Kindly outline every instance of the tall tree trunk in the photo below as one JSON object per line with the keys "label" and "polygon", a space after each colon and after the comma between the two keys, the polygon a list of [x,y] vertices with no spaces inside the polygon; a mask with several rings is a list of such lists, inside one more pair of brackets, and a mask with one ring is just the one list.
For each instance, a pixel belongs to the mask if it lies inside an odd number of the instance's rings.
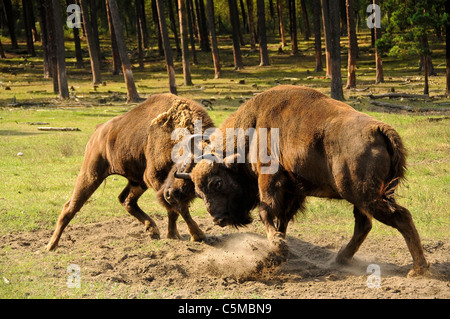
{"label": "tall tree trunk", "polygon": [[87,4],[87,0],[80,0],[82,14],[85,27],[87,41],[89,54],[90,58],[91,68],[93,79],[93,84],[97,84],[101,83],[100,62],[99,55],[92,31],[92,27],[90,21],[90,17]]}
{"label": "tall tree trunk", "polygon": [[52,2],[53,6],[55,38],[56,50],[57,67],[57,71],[59,90],[59,94],[60,98],[65,99],[69,97],[69,93],[66,72],[65,54],[64,37],[63,26],[62,28],[61,10],[59,0],[53,0]]}
{"label": "tall tree trunk", "polygon": [[106,7],[106,13],[107,17],[108,25],[110,32],[111,45],[112,53],[112,74],[115,75],[119,75],[121,72],[121,64],[120,57],[117,45],[116,37],[113,24],[112,23],[108,0],[105,1]]}
{"label": "tall tree trunk", "polygon": [[201,51],[205,52],[209,52],[210,48],[209,46],[208,35],[207,25],[206,21],[206,17],[205,8],[203,0],[195,0],[197,19],[198,34],[199,38],[200,46]]}
{"label": "tall tree trunk", "polygon": [[139,102],[139,96],[135,84],[131,64],[129,60],[125,43],[122,26],[120,21],[118,9],[117,5],[116,0],[108,0],[112,23],[114,30],[115,35],[119,54],[122,65],[122,69],[127,89],[127,102]]}
{"label": "tall tree trunk", "polygon": [[17,38],[16,39],[15,27],[15,23],[16,19],[15,19],[13,10],[11,2],[11,0],[3,0],[3,8],[5,12],[6,20],[10,37],[12,46],[12,49],[18,49]]}
{"label": "tall tree trunk", "polygon": [[278,18],[279,27],[279,31],[281,39],[281,45],[283,49],[286,45],[285,29],[284,25],[283,16],[283,0],[277,0]]}
{"label": "tall tree trunk", "polygon": [[38,14],[41,36],[41,40],[43,55],[43,68],[44,78],[49,78],[50,76],[49,56],[48,41],[48,28],[46,14],[46,4],[45,0],[40,0],[38,4],[38,10],[39,14]]}
{"label": "tall tree trunk", "polygon": [[309,41],[310,36],[311,34],[309,22],[309,19],[305,0],[301,0],[301,4],[304,21],[305,33],[305,41]]}
{"label": "tall tree trunk", "polygon": [[264,0],[257,0],[257,5],[258,27],[259,42],[260,54],[260,66],[266,66],[270,65],[267,47],[266,27],[265,20],[265,5]]}
{"label": "tall tree trunk", "polygon": [[[376,77],[375,82],[376,84],[384,82],[383,68],[381,56],[378,51],[376,47],[376,41],[381,38],[381,28],[376,28],[376,26],[378,22],[374,21],[374,30],[375,50],[376,70]],[[373,0],[373,5],[378,5],[378,0]]]}
{"label": "tall tree trunk", "polygon": [[236,0],[228,0],[229,7],[230,17],[232,28],[232,33],[233,51],[235,70],[238,70],[243,68],[242,56],[241,55],[239,35],[239,23],[238,10]]}
{"label": "tall tree trunk", "polygon": [[353,0],[346,0],[347,21],[348,39],[348,70],[347,83],[346,88],[348,89],[356,87],[356,52],[357,48],[356,39],[356,33],[354,17],[354,9]]}
{"label": "tall tree trunk", "polygon": [[167,28],[164,11],[164,5],[163,0],[156,0],[158,14],[161,33],[162,41],[163,46],[164,50],[169,81],[170,92],[177,95],[177,90],[175,76],[175,72],[172,55],[172,51],[170,45],[168,35]]}
{"label": "tall tree trunk", "polygon": [[325,49],[326,71],[326,77],[332,78],[331,77],[331,73],[330,52],[330,47],[331,49],[330,40],[331,42],[330,37],[331,35],[329,31],[329,26],[327,27],[329,23],[330,18],[329,17],[329,12],[328,5],[326,8],[324,5],[324,1],[322,0],[321,1],[322,6],[323,28],[325,40]]}
{"label": "tall tree trunk", "polygon": [[216,79],[220,78],[221,73],[221,69],[219,53],[216,35],[215,31],[214,16],[214,7],[213,0],[206,0],[206,7],[208,24],[212,51],[212,55],[215,73],[214,79]]}
{"label": "tall tree trunk", "polygon": [[178,0],[178,11],[181,43],[182,55],[183,74],[184,78],[184,85],[193,85],[192,81],[191,76],[189,61],[189,50],[186,31],[186,13],[185,0]]}
{"label": "tall tree trunk", "polygon": [[[445,24],[446,36],[446,95],[449,96],[450,94],[450,19],[448,19],[446,25]],[[445,7],[445,11],[446,11],[448,17],[450,17],[450,2],[446,1]]]}
{"label": "tall tree trunk", "polygon": [[0,39],[0,58],[6,58],[3,47],[1,41],[1,37]]}
{"label": "tall tree trunk", "polygon": [[137,0],[140,1],[140,7],[142,10],[140,13],[141,27],[141,31],[143,44],[144,48],[148,49],[149,47],[149,36],[148,32],[146,16],[145,9],[145,0]]}
{"label": "tall tree trunk", "polygon": [[26,37],[28,54],[32,56],[36,56],[34,45],[32,30],[31,22],[33,13],[31,3],[27,0],[22,0],[22,4],[24,20],[24,26]]}
{"label": "tall tree trunk", "polygon": [[321,26],[320,22],[321,14],[321,9],[320,0],[314,0],[313,7],[313,22],[314,26],[315,44],[315,72],[318,72],[323,71],[322,61],[322,57],[321,32]]}
{"label": "tall tree trunk", "polygon": [[255,53],[256,49],[256,38],[255,33],[254,14],[254,7],[253,0],[246,0],[247,4],[248,20],[250,39],[250,47],[251,45],[250,51]]}
{"label": "tall tree trunk", "polygon": [[90,7],[90,22],[92,30],[92,35],[95,46],[98,53],[98,64],[101,71],[102,67],[101,61],[102,61],[100,45],[98,30],[97,12],[96,1],[97,0],[90,0],[89,9]]}
{"label": "tall tree trunk", "polygon": [[295,0],[288,0],[289,2],[289,9],[290,27],[291,43],[292,49],[291,53],[293,54],[297,54],[298,53],[297,34],[296,17],[296,13]]}
{"label": "tall tree trunk", "polygon": [[157,9],[156,0],[151,0],[152,10],[152,14],[153,20],[157,30],[156,30],[158,41],[158,48],[159,56],[164,56],[164,48],[163,48],[161,32],[160,27],[158,13]]}
{"label": "tall tree trunk", "polygon": [[329,19],[325,21],[325,26],[326,32],[329,37],[329,44],[328,48],[330,55],[331,91],[331,98],[338,100],[342,100],[344,99],[343,95],[341,73],[340,43],[340,21],[339,17],[340,13],[339,8],[339,1],[331,0],[322,0],[322,5],[324,12],[327,11]]}
{"label": "tall tree trunk", "polygon": [[193,9],[193,5],[192,0],[186,0],[187,21],[189,29],[189,36],[191,48],[192,57],[193,63],[194,65],[198,64],[197,56],[195,46],[194,32]]}
{"label": "tall tree trunk", "polygon": [[46,20],[48,39],[48,48],[49,70],[50,75],[52,78],[53,86],[53,90],[55,94],[59,94],[59,87],[57,71],[56,45],[55,24],[54,20],[53,5],[52,0],[45,0]]}
{"label": "tall tree trunk", "polygon": [[166,0],[167,4],[168,2],[168,7],[169,19],[171,24],[171,28],[174,35],[175,42],[177,55],[179,56],[181,54],[180,41],[178,35],[177,27],[174,14],[173,4],[172,1],[174,0]]}
{"label": "tall tree trunk", "polygon": [[247,32],[248,28],[248,21],[245,9],[244,1],[242,0],[240,0],[240,5],[242,17],[243,25],[242,23],[243,29],[243,33]]}
{"label": "tall tree trunk", "polygon": [[143,54],[143,46],[142,33],[142,29],[143,29],[141,16],[142,10],[142,4],[140,0],[135,0],[136,23],[136,32],[138,48],[138,59],[139,69],[142,70],[144,69]]}

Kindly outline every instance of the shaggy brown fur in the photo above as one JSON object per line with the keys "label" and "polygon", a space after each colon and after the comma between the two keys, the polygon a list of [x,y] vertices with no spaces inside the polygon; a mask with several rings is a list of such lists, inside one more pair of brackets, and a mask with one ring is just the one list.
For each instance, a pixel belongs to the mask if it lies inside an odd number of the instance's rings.
{"label": "shaggy brown fur", "polygon": [[128,179],[128,184],[119,196],[119,201],[129,213],[142,222],[152,238],[159,238],[160,234],[157,226],[151,218],[138,207],[137,202],[140,196],[150,187],[157,191],[158,200],[167,208],[169,220],[168,238],[180,238],[175,224],[179,214],[184,218],[189,228],[192,240],[196,241],[204,239],[204,235],[190,215],[188,208],[190,202],[195,196],[193,185],[191,181],[184,181],[178,185],[178,195],[181,199],[170,204],[164,199],[161,187],[173,165],[171,154],[172,147],[178,142],[171,140],[171,133],[176,128],[185,127],[193,134],[193,121],[202,120],[202,130],[215,126],[204,108],[199,104],[193,101],[179,98],[171,94],[152,95],[144,102],[125,114],[116,117],[103,124],[97,126],[95,131],[87,145],[83,164],[77,179],[73,194],[69,201],[65,204],[57,222],[56,229],[46,249],[51,250],[55,248],[65,227],[107,176],[114,174],[122,175]]}
{"label": "shaggy brown fur", "polygon": [[[395,203],[393,192],[399,181],[404,177],[406,157],[401,138],[393,128],[365,114],[358,112],[346,104],[332,99],[313,89],[295,86],[278,86],[258,95],[244,104],[224,122],[221,128],[225,136],[225,128],[279,128],[279,170],[274,174],[261,174],[261,161],[251,164],[248,160],[243,164],[218,164],[203,160],[193,168],[190,176],[194,182],[197,194],[204,199],[207,209],[219,225],[239,225],[249,221],[249,209],[259,201],[259,215],[266,227],[268,239],[284,238],[288,223],[302,206],[307,196],[344,199],[354,204],[355,228],[353,237],[349,243],[337,256],[337,260],[344,263],[352,258],[372,227],[372,217],[399,230],[405,239],[414,261],[412,273],[421,273],[428,267],[418,233],[408,210]],[[257,185],[258,192],[248,192]]]}

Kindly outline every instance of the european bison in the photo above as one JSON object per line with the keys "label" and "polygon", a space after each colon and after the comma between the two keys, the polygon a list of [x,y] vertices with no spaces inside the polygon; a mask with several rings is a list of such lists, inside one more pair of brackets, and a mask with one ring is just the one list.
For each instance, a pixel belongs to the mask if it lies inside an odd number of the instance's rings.
{"label": "european bison", "polygon": [[156,191],[158,199],[166,207],[168,214],[168,238],[179,238],[176,223],[179,213],[186,221],[192,241],[199,241],[205,238],[204,234],[189,214],[189,202],[195,198],[193,182],[179,183],[175,194],[178,200],[172,204],[168,203],[164,198],[162,186],[169,172],[174,164],[171,158],[172,147],[179,141],[171,139],[173,130],[179,128],[186,129],[193,133],[195,121],[200,120],[202,124],[201,130],[213,127],[213,123],[206,111],[201,105],[193,101],[179,98],[171,94],[161,94],[152,96],[141,104],[125,114],[116,117],[103,124],[97,126],[87,145],[84,160],[71,198],[64,206],[57,223],[56,229],[46,249],[51,250],[55,248],[65,227],[108,175],[117,174],[128,178],[128,184],[119,196],[119,201],[128,212],[144,224],[146,230],[152,238],[159,238],[160,234],[157,226],[151,218],[141,210],[137,203],[140,196],[150,187]]}
{"label": "european bison", "polygon": [[[287,248],[284,240],[288,223],[303,206],[307,196],[311,196],[346,200],[354,205],[355,228],[353,236],[347,246],[338,253],[337,262],[344,263],[350,261],[372,228],[372,217],[399,230],[404,237],[413,259],[413,268],[409,275],[422,274],[428,267],[419,236],[409,211],[394,201],[394,190],[404,176],[405,168],[405,151],[400,136],[392,127],[356,110],[313,89],[295,86],[278,86],[258,95],[245,103],[221,125],[223,139],[212,140],[211,145],[223,143],[222,149],[215,146],[215,152],[203,155],[204,159],[189,166],[187,170],[175,173],[175,177],[193,180],[197,194],[203,198],[208,211],[219,225],[242,225],[251,222],[250,209],[259,204],[259,215],[266,228],[267,237],[277,244],[280,250]],[[246,138],[244,164],[238,161],[237,143],[233,145],[236,154],[226,157],[224,162],[219,161],[232,139],[226,135],[227,128],[255,129],[259,137],[261,128],[273,133],[278,127],[279,141],[275,148],[271,143],[262,143],[267,137],[258,140],[257,160],[249,161],[251,157],[255,158],[254,139]],[[267,166],[261,159],[261,146],[278,168],[275,172],[262,173]]]}

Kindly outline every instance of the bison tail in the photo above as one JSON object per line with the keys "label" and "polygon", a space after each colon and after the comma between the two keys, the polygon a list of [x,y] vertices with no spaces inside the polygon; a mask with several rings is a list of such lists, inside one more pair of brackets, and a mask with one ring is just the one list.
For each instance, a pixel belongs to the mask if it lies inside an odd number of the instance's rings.
{"label": "bison tail", "polygon": [[406,162],[406,151],[403,145],[403,143],[399,135],[392,127],[384,123],[377,126],[378,132],[384,137],[387,147],[389,153],[391,157],[391,162],[390,173],[388,178],[383,185],[380,190],[380,194],[384,199],[391,200],[393,199],[395,189],[399,184],[401,180],[405,178]]}

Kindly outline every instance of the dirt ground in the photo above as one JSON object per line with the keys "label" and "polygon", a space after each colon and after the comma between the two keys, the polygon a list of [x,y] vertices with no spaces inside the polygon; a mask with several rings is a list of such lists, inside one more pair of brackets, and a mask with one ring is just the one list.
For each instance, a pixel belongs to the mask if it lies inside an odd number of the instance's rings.
{"label": "dirt ground", "polygon": [[[338,250],[349,240],[351,234],[334,235],[324,234],[288,234],[289,256],[286,262],[278,266],[268,265],[267,261],[272,249],[265,237],[261,222],[255,221],[247,227],[239,230],[215,226],[209,218],[195,217],[201,228],[209,235],[206,243],[191,243],[184,221],[178,223],[182,240],[169,240],[164,237],[157,241],[148,238],[140,223],[127,216],[100,223],[69,225],[63,234],[59,248],[53,253],[44,252],[45,246],[51,235],[50,230],[40,230],[29,233],[10,234],[0,237],[1,246],[9,245],[9,251],[1,256],[2,262],[10,266],[24,254],[34,254],[35,264],[50,269],[52,279],[64,285],[67,279],[65,262],[80,265],[82,284],[115,284],[127,288],[128,298],[386,298],[450,298],[450,286],[449,242],[423,239],[426,256],[431,265],[431,275],[412,278],[406,276],[411,266],[411,258],[401,235],[392,238],[372,239],[370,235],[356,255],[351,265],[343,267],[335,264],[334,259]],[[379,288],[368,288],[368,282],[376,286],[372,272],[367,272],[369,264],[379,265],[380,277]],[[167,218],[158,218],[157,222],[162,234],[166,232]],[[82,298],[95,297],[87,293]],[[116,298],[112,291],[108,297]],[[58,256],[62,261],[55,262]]]}

